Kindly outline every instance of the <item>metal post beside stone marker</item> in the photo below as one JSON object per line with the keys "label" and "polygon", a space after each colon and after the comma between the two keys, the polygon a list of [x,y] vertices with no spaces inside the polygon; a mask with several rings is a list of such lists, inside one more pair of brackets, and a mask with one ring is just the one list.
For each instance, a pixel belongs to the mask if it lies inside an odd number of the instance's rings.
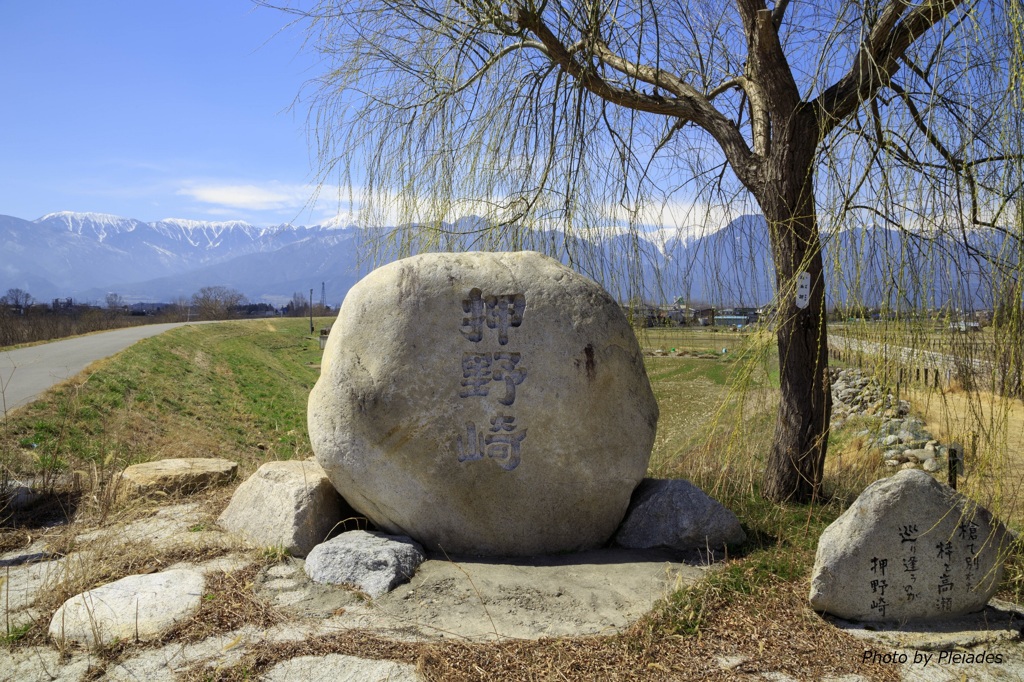
{"label": "metal post beside stone marker", "polygon": [[955,490],[957,489],[957,475],[963,475],[964,470],[963,461],[963,446],[956,442],[949,446],[947,453],[948,467],[948,485]]}

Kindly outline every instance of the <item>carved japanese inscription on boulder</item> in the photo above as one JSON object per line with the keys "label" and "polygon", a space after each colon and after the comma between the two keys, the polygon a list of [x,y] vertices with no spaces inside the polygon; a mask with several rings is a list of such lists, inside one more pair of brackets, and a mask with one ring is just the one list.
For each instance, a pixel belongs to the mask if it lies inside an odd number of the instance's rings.
{"label": "carved japanese inscription on boulder", "polygon": [[813,608],[846,618],[867,621],[904,621],[948,618],[983,609],[1000,582],[1009,536],[1002,524],[983,508],[919,470],[907,470],[872,484],[821,536],[812,577],[810,601]]}
{"label": "carved japanese inscription on boulder", "polygon": [[348,293],[325,351],[322,375],[309,399],[309,427],[315,453],[334,485],[351,505],[389,533],[409,535],[428,547],[454,553],[521,555],[578,550],[601,545],[614,533],[628,506],[631,493],[646,471],[658,414],[635,337],[617,303],[595,283],[539,253],[517,253],[428,254],[399,261],[375,270]]}

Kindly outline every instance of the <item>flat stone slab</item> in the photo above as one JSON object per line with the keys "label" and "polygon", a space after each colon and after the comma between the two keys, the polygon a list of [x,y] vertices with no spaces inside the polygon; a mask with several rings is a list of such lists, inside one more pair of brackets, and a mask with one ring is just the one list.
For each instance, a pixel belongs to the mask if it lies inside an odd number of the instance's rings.
{"label": "flat stone slab", "polygon": [[160,507],[150,516],[127,523],[101,527],[76,535],[75,541],[77,546],[92,545],[103,546],[105,551],[116,551],[118,545],[152,544],[155,550],[163,552],[182,551],[200,553],[206,550],[216,548],[230,550],[242,547],[237,538],[217,528],[207,512],[194,502],[177,504]]}
{"label": "flat stone slab", "polygon": [[49,630],[50,639],[58,643],[70,642],[91,646],[111,644],[117,641],[146,641],[155,639],[181,621],[195,614],[200,607],[205,581],[201,573],[189,570],[173,570],[160,573],[130,576],[72,597],[59,608],[50,621]]}
{"label": "flat stone slab", "polygon": [[896,676],[906,682],[959,682],[964,679],[981,682],[999,682],[1024,679],[1024,647],[1021,643],[1021,631],[1024,626],[1024,611],[1020,606],[993,599],[983,611],[942,620],[925,622],[864,624],[830,616],[825,616],[834,626],[872,646],[874,651],[871,655],[879,657],[878,662],[891,665]]}
{"label": "flat stone slab", "polygon": [[238,487],[228,506],[218,519],[218,523],[227,530],[260,547],[284,547],[292,556],[304,557],[318,544],[324,541],[339,522],[352,512],[340,497],[320,465],[312,461],[279,461],[266,463]]}
{"label": "flat stone slab", "polygon": [[68,652],[64,655],[53,646],[18,646],[14,647],[2,646],[0,650],[0,682],[77,682],[97,679],[93,676],[96,657],[89,652]]}
{"label": "flat stone slab", "polygon": [[199,666],[211,671],[209,677],[213,678],[212,669],[223,668],[235,665],[245,653],[248,645],[258,646],[265,643],[262,632],[235,631],[216,635],[197,642],[172,642],[157,648],[140,648],[137,654],[120,659],[108,665],[103,678],[104,682],[177,682],[190,667]]}
{"label": "flat stone slab", "polygon": [[41,591],[45,590],[47,586],[57,583],[64,575],[66,568],[66,559],[35,561],[33,557],[42,557],[50,555],[38,552],[33,554],[12,555],[7,559],[0,561],[0,633],[9,621],[11,628],[22,626],[35,620],[39,615],[33,607]]}
{"label": "flat stone slab", "polygon": [[146,494],[157,492],[187,494],[229,482],[233,479],[237,471],[237,463],[224,459],[214,458],[174,458],[132,465],[126,468],[122,474],[121,481],[123,494]]}
{"label": "flat stone slab", "polygon": [[896,648],[926,651],[941,651],[966,650],[973,647],[984,647],[1002,643],[1019,642],[1024,625],[1024,608],[1007,602],[993,599],[990,605],[981,611],[943,620],[921,621],[902,623],[873,623],[869,625],[832,616],[825,616],[833,625],[856,637],[873,643],[883,650]]}
{"label": "flat stone slab", "polygon": [[264,674],[262,678],[265,682],[293,682],[297,680],[330,680],[334,682],[419,682],[420,678],[414,665],[391,661],[366,659],[340,654],[329,654],[325,656],[302,656],[277,664]]}

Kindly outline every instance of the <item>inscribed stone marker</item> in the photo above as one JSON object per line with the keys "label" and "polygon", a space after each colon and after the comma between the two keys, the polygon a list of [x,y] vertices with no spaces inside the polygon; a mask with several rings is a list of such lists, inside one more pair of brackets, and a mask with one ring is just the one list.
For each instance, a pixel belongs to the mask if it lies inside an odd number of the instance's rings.
{"label": "inscribed stone marker", "polygon": [[1002,576],[1002,561],[1009,536],[1003,526],[986,510],[919,470],[911,469],[871,484],[846,511],[820,537],[812,578],[810,601],[813,608],[846,618],[867,621],[899,621],[946,618],[982,609],[994,593]]}
{"label": "inscribed stone marker", "polygon": [[460,553],[521,555],[578,550],[602,545],[614,532],[625,512],[632,491],[645,473],[658,415],[636,340],[618,304],[595,283],[539,253],[518,253],[427,254],[392,263],[375,271],[349,291],[325,350],[322,375],[310,396],[309,425],[315,453],[335,486],[351,505],[388,533],[409,535],[430,548]]}

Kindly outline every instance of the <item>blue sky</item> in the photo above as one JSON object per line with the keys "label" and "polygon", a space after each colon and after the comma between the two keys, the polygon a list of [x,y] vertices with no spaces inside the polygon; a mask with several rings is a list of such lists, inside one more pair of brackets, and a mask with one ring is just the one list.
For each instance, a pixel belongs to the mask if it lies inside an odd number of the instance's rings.
{"label": "blue sky", "polygon": [[0,164],[0,213],[31,220],[59,210],[102,212],[149,221],[170,217],[209,220],[243,219],[260,225],[319,222],[340,210],[336,200],[308,207],[316,164],[307,141],[306,104],[288,110],[306,81],[318,75],[314,54],[302,50],[302,33],[285,14],[241,0],[41,0],[37,2],[0,1]]}

